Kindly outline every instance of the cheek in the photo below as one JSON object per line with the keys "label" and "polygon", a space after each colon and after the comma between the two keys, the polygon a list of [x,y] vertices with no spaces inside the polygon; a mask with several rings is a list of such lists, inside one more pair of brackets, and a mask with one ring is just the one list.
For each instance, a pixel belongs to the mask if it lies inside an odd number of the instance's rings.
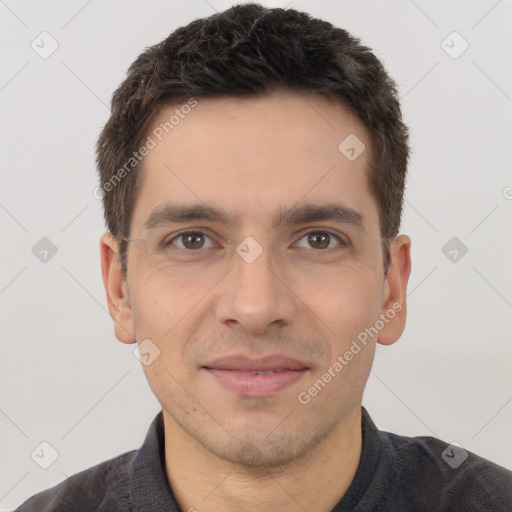
{"label": "cheek", "polygon": [[150,340],[149,346],[157,355],[150,364],[146,364],[142,355],[142,344],[139,347],[143,371],[154,394],[161,400],[172,402],[179,399],[179,384],[185,380],[183,359],[183,355],[191,330],[191,324],[196,313],[194,306],[197,301],[193,292],[185,287],[173,286],[168,277],[154,272],[150,272],[140,276],[133,290],[133,298],[132,303],[136,336],[139,343],[145,343]]}
{"label": "cheek", "polygon": [[375,269],[367,268],[344,266],[340,271],[326,275],[304,276],[298,295],[302,299],[321,322],[330,328],[326,331],[329,339],[342,348],[348,342],[366,327],[372,324],[379,315],[383,283],[379,281]]}
{"label": "cheek", "polygon": [[136,338],[139,342],[149,339],[156,345],[159,354],[152,364],[142,367],[152,388],[168,383],[169,389],[173,389],[173,376],[179,383],[188,379],[185,358],[188,343],[192,335],[198,329],[208,313],[208,296],[204,294],[213,287],[207,280],[190,277],[173,276],[156,270],[141,271],[136,281],[132,282],[131,294]]}
{"label": "cheek", "polygon": [[165,326],[170,326],[172,319],[172,291],[168,290],[166,294],[160,285],[159,280],[155,273],[151,274],[140,274],[132,285],[131,290],[133,311],[135,328],[138,341],[145,338],[156,339],[161,338]]}
{"label": "cheek", "polygon": [[136,280],[132,281],[131,292],[135,327],[138,340],[142,337],[153,337],[162,341],[166,339],[192,319],[205,292],[205,283],[198,279],[170,275],[164,272],[148,269],[150,270],[140,272]]}
{"label": "cheek", "polygon": [[381,284],[374,270],[363,270],[359,267],[350,269],[346,268],[322,282],[318,282],[317,288],[311,288],[308,298],[308,304],[316,316],[320,318],[319,325],[327,325],[330,329],[323,327],[325,348],[328,355],[327,361],[317,368],[301,389],[302,394],[298,398],[299,404],[311,406],[310,413],[319,417],[325,417],[327,409],[332,411],[334,403],[338,405],[337,414],[360,401],[370,372],[375,352],[375,340],[368,336],[367,329],[374,324],[380,313]]}

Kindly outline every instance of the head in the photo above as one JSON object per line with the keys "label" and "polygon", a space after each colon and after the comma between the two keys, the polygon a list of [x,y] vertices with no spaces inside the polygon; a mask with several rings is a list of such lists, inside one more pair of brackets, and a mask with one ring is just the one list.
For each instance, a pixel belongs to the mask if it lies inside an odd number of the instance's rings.
{"label": "head", "polygon": [[[167,417],[210,452],[229,461],[278,466],[304,454],[334,431],[349,413],[359,407],[377,343],[390,344],[399,339],[405,324],[405,290],[410,270],[409,239],[399,233],[408,156],[407,130],[402,121],[395,85],[373,53],[345,31],[298,11],[245,5],[190,23],[140,55],[113,96],[112,113],[97,142],[98,165],[108,233],[102,238],[102,267],[108,302],[119,341],[146,343],[151,364],[144,365],[146,376]],[[275,378],[244,375],[254,365],[278,371]]]}

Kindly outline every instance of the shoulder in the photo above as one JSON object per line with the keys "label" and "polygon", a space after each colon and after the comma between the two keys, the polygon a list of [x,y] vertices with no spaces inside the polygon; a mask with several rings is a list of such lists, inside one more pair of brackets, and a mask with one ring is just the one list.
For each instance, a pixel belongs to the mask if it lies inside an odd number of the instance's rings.
{"label": "shoulder", "polygon": [[405,480],[410,482],[411,486],[418,490],[436,497],[437,510],[461,510],[472,512],[493,510],[493,512],[508,511],[512,510],[512,472],[461,447],[432,437],[408,437],[385,433],[394,447],[397,467]]}
{"label": "shoulder", "polygon": [[114,510],[118,511],[129,510],[129,493],[130,486],[129,467],[138,450],[134,450],[103,462],[69,477],[57,485],[34,495],[17,508],[14,512],[88,512],[106,510]]}

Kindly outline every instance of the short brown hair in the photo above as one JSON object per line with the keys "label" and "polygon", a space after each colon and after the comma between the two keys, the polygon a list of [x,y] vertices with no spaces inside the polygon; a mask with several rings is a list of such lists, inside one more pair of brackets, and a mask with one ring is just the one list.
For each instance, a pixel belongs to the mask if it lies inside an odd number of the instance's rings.
{"label": "short brown hair", "polygon": [[97,145],[97,160],[107,229],[121,240],[120,259],[124,269],[126,246],[123,238],[128,237],[132,212],[140,180],[140,167],[136,153],[152,121],[162,106],[186,101],[190,98],[261,95],[277,89],[315,93],[335,98],[349,108],[367,128],[370,138],[372,155],[368,171],[369,189],[377,200],[384,253],[384,274],[389,266],[389,241],[397,236],[401,220],[409,150],[407,128],[403,122],[395,83],[376,56],[346,31],[302,12],[291,9],[268,9],[256,4],[236,6],[206,18],[196,20],[176,30],[162,42],[146,49],[130,67],[126,78],[113,94],[110,117],[100,135]]}

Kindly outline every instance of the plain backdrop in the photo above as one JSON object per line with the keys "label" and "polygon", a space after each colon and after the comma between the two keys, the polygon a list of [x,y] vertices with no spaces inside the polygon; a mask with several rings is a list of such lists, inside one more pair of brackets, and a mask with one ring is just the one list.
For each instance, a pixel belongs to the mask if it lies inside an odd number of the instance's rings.
{"label": "plain backdrop", "polygon": [[[4,0],[0,2],[1,75],[0,79],[1,159],[0,220],[1,226],[0,309],[2,328],[0,367],[0,510],[10,510],[34,493],[56,484],[69,475],[139,446],[158,408],[131,346],[115,340],[101,281],[98,242],[104,228],[101,204],[92,194],[97,184],[94,147],[98,134],[108,117],[111,94],[123,79],[129,65],[145,47],[158,43],[177,27],[232,5],[224,0],[140,1],[42,1]],[[511,383],[512,357],[512,186],[510,142],[512,138],[511,0],[294,1],[263,3],[307,11],[350,31],[376,52],[398,84],[405,120],[411,131],[412,153],[402,232],[411,235],[413,267],[408,295],[409,319],[402,339],[392,347],[378,347],[375,364],[365,392],[364,403],[379,428],[410,436],[428,435],[454,442],[505,467],[512,468],[512,388]],[[57,460],[44,470],[30,456],[47,441],[58,454]],[[37,257],[39,247],[50,247],[46,262]]]}

